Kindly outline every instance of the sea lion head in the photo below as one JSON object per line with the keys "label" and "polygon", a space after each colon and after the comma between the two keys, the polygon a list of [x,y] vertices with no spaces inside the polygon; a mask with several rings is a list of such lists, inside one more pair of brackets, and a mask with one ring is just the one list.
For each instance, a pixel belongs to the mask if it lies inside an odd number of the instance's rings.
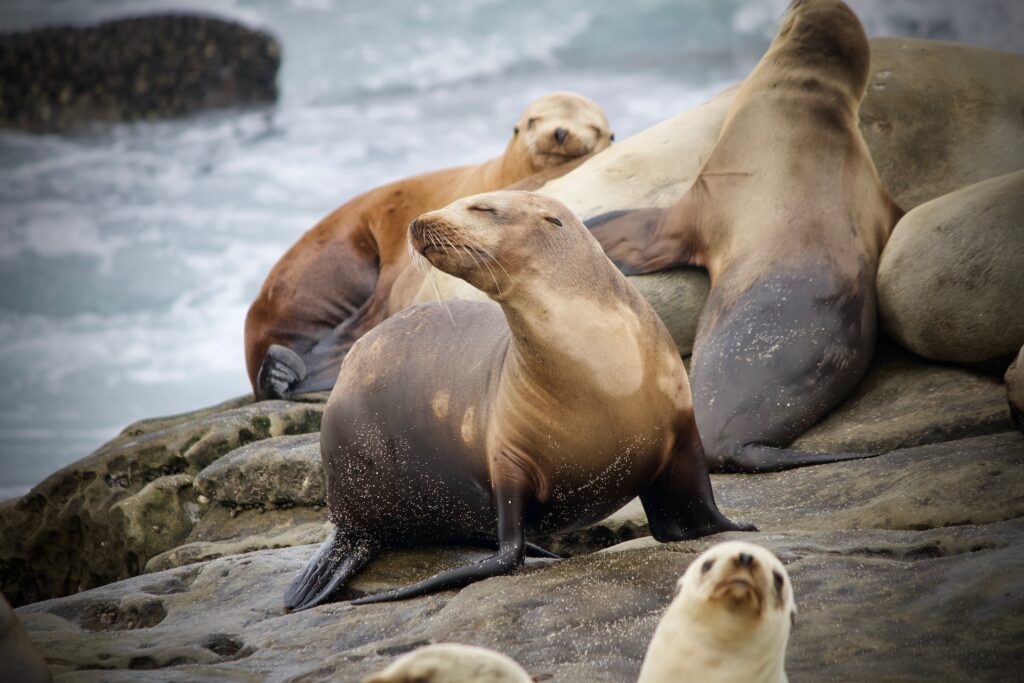
{"label": "sea lion head", "polygon": [[481,647],[442,643],[423,647],[401,656],[385,669],[364,679],[365,683],[532,683],[532,678],[516,662],[504,655]]}
{"label": "sea lion head", "polygon": [[[522,191],[500,191],[475,195],[458,200],[439,210],[423,214],[410,224],[409,243],[414,253],[422,256],[436,268],[468,282],[498,301],[504,300],[522,284],[538,277],[567,288],[575,276],[578,280],[590,260],[606,262],[599,244],[566,206],[553,198]],[[582,255],[591,253],[599,258],[589,259]]]}
{"label": "sea lion head", "polygon": [[561,91],[542,96],[529,105],[513,129],[513,137],[505,151],[506,161],[515,164],[521,164],[527,175],[600,151],[608,147],[614,138],[607,117],[597,104],[585,96],[573,92]]}
{"label": "sea lion head", "polygon": [[796,611],[792,586],[786,569],[775,555],[763,547],[746,542],[730,541],[713,546],[692,562],[678,583],[676,597],[669,609],[683,610],[692,621],[711,630],[722,639],[755,638],[774,642],[783,652]]}
{"label": "sea lion head", "polygon": [[870,48],[864,28],[856,14],[841,0],[794,0],[788,7],[779,30],[766,56],[785,56],[835,74],[848,84],[856,101],[861,101],[866,88],[870,64]]}

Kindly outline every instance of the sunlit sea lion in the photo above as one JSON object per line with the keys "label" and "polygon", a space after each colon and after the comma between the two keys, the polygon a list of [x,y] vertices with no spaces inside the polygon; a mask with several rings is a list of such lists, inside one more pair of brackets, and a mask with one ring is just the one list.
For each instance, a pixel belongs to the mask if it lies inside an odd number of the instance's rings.
{"label": "sunlit sea lion", "polygon": [[525,192],[500,192],[469,197],[418,218],[410,227],[412,246],[436,267],[471,282],[499,304],[463,301],[419,305],[389,319],[358,341],[346,359],[322,418],[321,447],[330,517],[337,528],[285,594],[285,603],[296,610],[327,602],[363,564],[384,546],[496,536],[498,553],[477,564],[448,570],[409,588],[361,598],[357,603],[410,597],[512,571],[523,561],[526,537],[595,523],[639,494],[656,540],[671,541],[740,528],[717,509],[693,416],[686,373],[672,339],[654,311],[604,255],[598,243],[562,203]]}
{"label": "sunlit sea lion", "polygon": [[840,0],[802,0],[792,4],[771,47],[737,93],[717,142],[690,191],[672,208],[611,213],[587,222],[607,252],[625,273],[638,274],[692,264],[707,268],[712,286],[696,334],[691,369],[695,414],[710,468],[731,471],[770,471],[870,455],[807,453],[781,449],[842,401],[862,377],[872,356],[877,325],[875,278],[880,253],[901,212],[882,187],[858,126],[857,110],[865,91],[870,55],[866,37],[857,16]]}

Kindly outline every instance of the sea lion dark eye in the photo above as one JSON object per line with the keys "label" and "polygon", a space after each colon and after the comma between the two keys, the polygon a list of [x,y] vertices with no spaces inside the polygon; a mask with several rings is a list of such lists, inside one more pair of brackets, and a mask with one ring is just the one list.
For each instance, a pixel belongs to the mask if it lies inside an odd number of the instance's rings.
{"label": "sea lion dark eye", "polygon": [[784,579],[782,575],[777,571],[773,571],[773,576],[775,589],[777,593],[781,595],[782,589],[784,585]]}
{"label": "sea lion dark eye", "polygon": [[706,574],[712,567],[714,563],[714,559],[709,559],[704,562],[701,568],[702,574]]}
{"label": "sea lion dark eye", "polygon": [[560,227],[563,225],[559,218],[548,216],[545,219],[545,220],[555,225]]}
{"label": "sea lion dark eye", "polygon": [[492,213],[496,213],[496,209],[492,207],[479,205],[473,205],[468,207],[468,210],[472,211],[476,211]]}

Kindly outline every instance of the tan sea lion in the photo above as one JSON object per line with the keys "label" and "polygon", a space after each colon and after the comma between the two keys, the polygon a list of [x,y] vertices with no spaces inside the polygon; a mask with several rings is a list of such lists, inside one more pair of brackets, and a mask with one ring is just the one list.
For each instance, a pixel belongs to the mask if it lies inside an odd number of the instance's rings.
{"label": "tan sea lion", "polygon": [[785,568],[775,555],[763,547],[745,542],[732,541],[714,545],[690,564],[677,586],[677,593],[665,612],[649,645],[637,683],[675,683],[681,681],[698,681],[710,683],[786,683],[785,652],[796,609],[791,581]]}
{"label": "tan sea lion", "polygon": [[639,494],[655,539],[678,540],[739,528],[717,509],[694,421],[685,369],[669,334],[652,309],[601,252],[601,247],[560,202],[524,192],[500,192],[469,197],[418,218],[410,225],[411,245],[435,267],[469,281],[499,304],[461,301],[412,307],[384,322],[357,342],[345,360],[322,419],[321,450],[330,516],[337,528],[286,592],[285,603],[291,609],[308,608],[328,600],[383,546],[497,536],[498,553],[477,564],[446,571],[411,587],[358,599],[356,603],[411,597],[512,571],[523,561],[526,534],[542,534],[597,522]]}
{"label": "tan sea lion", "polygon": [[364,679],[364,683],[533,683],[533,678],[512,659],[500,653],[481,647],[450,643],[442,643],[422,647],[401,656],[383,670]]}
{"label": "tan sea lion", "polygon": [[691,189],[672,208],[614,212],[587,222],[611,259],[627,274],[650,272],[686,265],[705,266],[712,286],[696,334],[691,369],[695,414],[710,468],[729,471],[770,471],[872,455],[807,453],[781,449],[844,399],[867,369],[873,350],[877,324],[875,279],[880,253],[901,212],[882,187],[858,126],[857,114],[867,81],[870,48],[857,16],[841,0],[800,0],[792,4],[772,45],[736,95],[717,142]]}
{"label": "tan sea lion", "polygon": [[407,178],[364,193],[337,209],[310,230],[275,264],[247,315],[245,326],[245,349],[248,374],[257,398],[286,397],[294,393],[331,389],[342,360],[354,341],[386,317],[390,289],[409,261],[406,251],[406,227],[415,216],[442,207],[460,197],[506,187],[539,173],[538,184],[569,170],[588,156],[609,146],[612,136],[605,114],[593,101],[576,93],[558,92],[537,99],[525,110],[503,155],[479,165],[447,169]]}

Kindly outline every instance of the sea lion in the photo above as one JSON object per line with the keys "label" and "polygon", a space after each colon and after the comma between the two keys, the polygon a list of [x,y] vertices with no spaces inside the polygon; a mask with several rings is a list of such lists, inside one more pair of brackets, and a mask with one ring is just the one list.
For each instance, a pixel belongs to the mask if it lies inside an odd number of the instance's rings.
{"label": "sea lion", "polygon": [[401,656],[384,669],[364,679],[364,683],[533,683],[533,678],[515,661],[503,654],[481,647],[450,643],[441,643],[422,647]]}
{"label": "sea lion", "polygon": [[599,216],[587,223],[612,260],[627,274],[650,272],[686,265],[705,266],[712,286],[697,329],[690,373],[696,419],[711,469],[722,471],[768,471],[869,456],[855,453],[808,453],[781,449],[844,399],[865,373],[873,351],[877,324],[875,278],[881,250],[902,212],[882,187],[857,123],[858,105],[864,95],[869,65],[869,45],[857,16],[840,0],[797,0],[790,7],[771,46],[737,93],[717,142],[691,189],[671,208],[626,211]]}
{"label": "sea lion", "polygon": [[539,173],[539,183],[575,168],[584,158],[607,147],[613,137],[603,111],[591,100],[576,93],[558,92],[537,99],[524,112],[503,155],[479,165],[452,168],[407,178],[364,193],[335,210],[300,238],[273,268],[248,312],[245,324],[245,348],[247,371],[257,399],[286,397],[294,393],[331,389],[342,360],[354,341],[386,317],[390,289],[409,261],[405,246],[406,227],[416,215],[443,206],[460,197],[505,187]]}
{"label": "sea lion", "polygon": [[22,624],[4,596],[0,593],[0,680],[24,683],[47,683],[53,679],[44,658],[30,640]]}
{"label": "sea lion", "polygon": [[677,593],[665,612],[649,645],[637,683],[673,683],[680,681],[755,683],[786,683],[785,650],[796,612],[792,584],[785,568],[775,555],[763,547],[745,542],[731,541],[714,545],[690,564],[677,585]]}
{"label": "sea lion", "polygon": [[526,534],[544,534],[596,522],[639,495],[657,541],[679,540],[733,529],[750,529],[727,520],[716,507],[694,420],[685,368],[666,329],[642,297],[615,268],[583,225],[560,202],[524,192],[500,192],[473,196],[419,217],[410,226],[411,246],[437,268],[469,281],[499,304],[461,301],[415,306],[384,322],[357,342],[346,358],[323,415],[320,446],[331,520],[337,527],[285,594],[286,606],[296,611],[328,601],[382,546],[497,536],[498,553],[477,564],[446,571],[413,586],[356,600],[356,604],[415,596],[512,571],[523,561]]}

